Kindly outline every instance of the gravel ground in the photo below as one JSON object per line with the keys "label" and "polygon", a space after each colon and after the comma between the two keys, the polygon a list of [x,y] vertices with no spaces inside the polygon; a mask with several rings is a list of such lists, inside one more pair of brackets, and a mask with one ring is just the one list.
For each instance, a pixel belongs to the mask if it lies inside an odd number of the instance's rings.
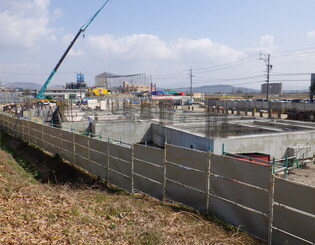
{"label": "gravel ground", "polygon": [[294,181],[304,184],[314,186],[315,188],[315,164],[314,164],[311,162],[308,163],[300,169],[295,169],[289,172],[288,179]]}

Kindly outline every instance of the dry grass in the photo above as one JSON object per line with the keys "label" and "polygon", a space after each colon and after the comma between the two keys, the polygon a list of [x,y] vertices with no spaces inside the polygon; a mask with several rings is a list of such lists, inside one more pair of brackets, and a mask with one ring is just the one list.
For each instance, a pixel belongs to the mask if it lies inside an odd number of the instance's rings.
{"label": "dry grass", "polygon": [[227,231],[222,227],[208,221],[203,217],[188,211],[181,210],[177,211],[170,205],[164,205],[159,202],[141,194],[131,196],[123,193],[110,193],[103,190],[97,190],[90,188],[75,188],[68,185],[52,185],[36,183],[32,177],[24,172],[9,154],[0,150],[0,244],[140,244],[154,245],[159,244],[261,244],[246,234],[235,231]]}

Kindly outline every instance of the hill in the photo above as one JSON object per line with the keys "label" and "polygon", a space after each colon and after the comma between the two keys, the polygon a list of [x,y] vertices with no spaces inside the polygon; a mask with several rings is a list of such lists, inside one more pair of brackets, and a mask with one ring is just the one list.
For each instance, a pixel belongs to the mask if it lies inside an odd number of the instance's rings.
{"label": "hill", "polygon": [[[193,87],[193,92],[208,93],[232,93],[236,94],[239,90],[240,91],[243,93],[256,93],[261,91],[253,89],[242,87],[236,87],[229,85],[203,85],[205,86]],[[172,89],[171,90],[179,91],[183,91],[188,93],[190,92],[190,88],[188,87],[181,87]],[[167,90],[167,88],[159,88],[156,90]]]}
{"label": "hill", "polygon": [[[39,181],[35,179],[17,164],[13,157],[0,149],[0,205],[1,209],[0,222],[0,244],[7,244],[149,244],[153,245],[160,244],[262,244],[256,240],[226,225],[220,226],[191,211],[188,211],[177,205],[165,204],[141,194],[130,195],[112,188],[109,188],[75,169],[70,169],[59,160],[48,156],[29,146],[11,139],[8,144],[14,147],[15,153],[20,155],[19,160],[20,164],[35,173]],[[35,169],[33,161],[43,168],[51,165],[55,168],[52,172],[48,169],[39,173]],[[25,157],[31,162],[26,163]],[[66,183],[66,178],[72,183]]]}
{"label": "hill", "polygon": [[[193,88],[193,92],[212,93],[237,93],[237,91],[242,91],[242,93],[249,93],[258,92],[258,90],[241,87],[236,87],[229,85],[204,85],[206,86],[194,87]],[[191,88],[187,87],[181,87],[183,88],[179,88],[176,90],[182,91],[189,92]]]}
{"label": "hill", "polygon": [[8,83],[3,85],[6,87],[12,89],[16,88],[29,89],[33,90],[34,89],[40,89],[41,87],[42,86],[36,83],[19,82],[15,82],[13,83]]}

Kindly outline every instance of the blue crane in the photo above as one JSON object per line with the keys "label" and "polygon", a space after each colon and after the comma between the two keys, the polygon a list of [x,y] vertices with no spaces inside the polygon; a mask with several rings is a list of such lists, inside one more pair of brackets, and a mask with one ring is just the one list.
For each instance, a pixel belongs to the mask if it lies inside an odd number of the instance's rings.
{"label": "blue crane", "polygon": [[48,85],[58,70],[58,69],[67,55],[78,38],[82,32],[84,32],[97,16],[102,10],[105,6],[110,0],[107,0],[97,12],[82,26],[70,44],[62,56],[53,70],[50,74],[46,81],[39,92],[37,94],[35,97],[39,99],[46,99],[46,97],[44,94],[46,90]]}

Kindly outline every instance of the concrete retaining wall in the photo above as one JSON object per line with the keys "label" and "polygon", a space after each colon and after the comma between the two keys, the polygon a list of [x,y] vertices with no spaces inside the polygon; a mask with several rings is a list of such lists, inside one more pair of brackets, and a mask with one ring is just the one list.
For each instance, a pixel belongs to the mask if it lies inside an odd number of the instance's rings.
{"label": "concrete retaining wall", "polygon": [[153,143],[161,147],[163,147],[165,143],[166,142],[170,144],[171,144],[183,147],[206,151],[213,148],[213,140],[208,138],[180,130],[171,127],[167,127],[162,125],[152,124],[152,137]]}
{"label": "concrete retaining wall", "polygon": [[113,139],[117,141],[122,141],[130,144],[135,143],[139,143],[147,141],[151,141],[152,137],[151,124],[153,123],[144,121],[134,122],[121,122],[117,121],[117,122],[111,124],[105,123],[94,123],[92,127],[93,134],[99,135],[103,138],[109,138]]}
{"label": "concrete retaining wall", "polygon": [[283,158],[286,151],[288,147],[291,147],[295,144],[299,144],[304,145],[308,142],[312,147],[308,157],[312,157],[315,152],[315,131],[300,131],[298,132],[276,133],[277,134],[255,135],[243,136],[223,138],[214,140],[214,148],[213,152],[219,155],[222,151],[222,146],[224,143],[224,148],[226,152],[236,153],[253,152],[259,152],[269,154],[276,159]]}

